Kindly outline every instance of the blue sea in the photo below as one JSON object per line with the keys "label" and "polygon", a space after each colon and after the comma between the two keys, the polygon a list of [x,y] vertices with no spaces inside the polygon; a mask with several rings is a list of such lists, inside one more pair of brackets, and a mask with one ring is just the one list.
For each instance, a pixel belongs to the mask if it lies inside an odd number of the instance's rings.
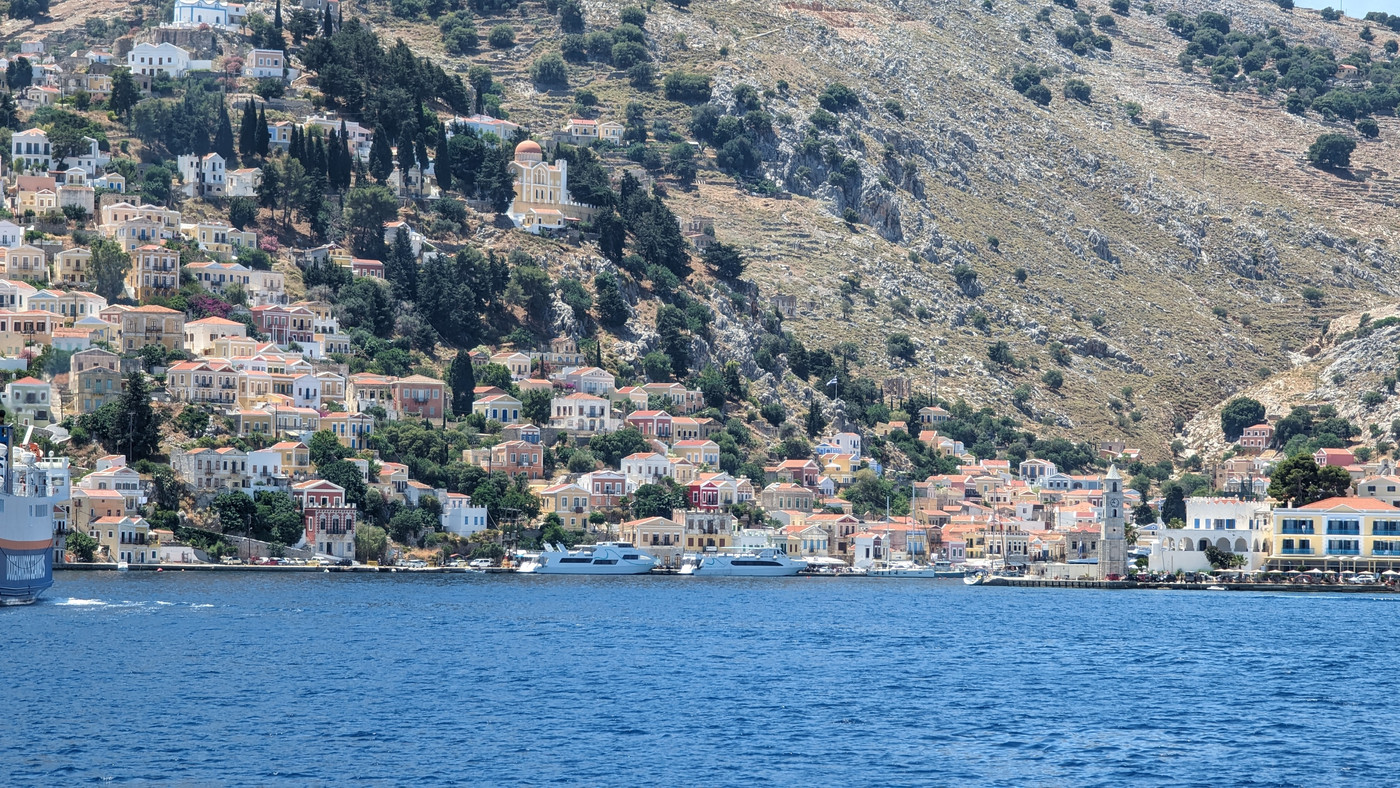
{"label": "blue sea", "polygon": [[0,785],[107,784],[246,785],[752,785],[1245,786],[1394,785],[1400,780],[1397,691],[1400,596],[969,588],[958,582],[843,579],[726,580],[687,577],[583,578],[522,576],[58,572],[53,590],[37,606],[0,610],[4,725],[0,729]]}

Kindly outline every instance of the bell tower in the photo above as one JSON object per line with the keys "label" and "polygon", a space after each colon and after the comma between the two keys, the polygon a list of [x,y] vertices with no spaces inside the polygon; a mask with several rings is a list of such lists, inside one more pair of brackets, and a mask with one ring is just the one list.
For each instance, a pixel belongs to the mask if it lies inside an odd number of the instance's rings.
{"label": "bell tower", "polygon": [[1107,579],[1109,575],[1124,576],[1127,571],[1127,550],[1125,534],[1125,516],[1122,478],[1115,464],[1110,467],[1105,479],[1103,499],[1102,524],[1098,564],[1100,580]]}

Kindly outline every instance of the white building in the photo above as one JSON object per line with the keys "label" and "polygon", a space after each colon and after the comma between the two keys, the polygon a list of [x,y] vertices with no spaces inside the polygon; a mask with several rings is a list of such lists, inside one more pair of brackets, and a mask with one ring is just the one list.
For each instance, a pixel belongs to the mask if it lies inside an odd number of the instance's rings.
{"label": "white building", "polygon": [[23,228],[12,222],[7,220],[0,220],[0,247],[9,248],[15,248],[19,246],[23,243]]}
{"label": "white building", "polygon": [[1189,498],[1186,502],[1187,512],[1186,527],[1181,529],[1158,528],[1149,539],[1149,569],[1153,571],[1208,571],[1211,567],[1205,551],[1208,546],[1246,558],[1245,569],[1258,569],[1267,561],[1272,535],[1272,521],[1269,507],[1265,504],[1229,498]]}
{"label": "white building", "polygon": [[[143,42],[134,46],[127,55],[127,64],[132,74],[153,75],[163,73],[172,78],[178,78],[190,69],[192,63],[188,50],[170,43],[153,44]],[[177,3],[177,15],[180,8]]]}
{"label": "white building", "polygon": [[46,132],[37,128],[33,128],[13,134],[11,147],[12,157],[12,162],[27,169],[43,172],[48,170],[51,166],[51,146]]}
{"label": "white building", "polygon": [[226,29],[236,29],[246,16],[246,8],[242,4],[223,2],[223,0],[176,0],[172,18],[174,27],[197,27],[204,25]]}
{"label": "white building", "polygon": [[440,520],[443,530],[462,536],[466,536],[490,528],[486,509],[482,506],[473,505],[470,496],[456,493],[447,493],[439,491],[438,496],[442,506]]}
{"label": "white building", "polygon": [[624,457],[621,462],[621,470],[627,481],[627,493],[632,494],[640,485],[660,483],[662,479],[671,477],[674,467],[672,461],[664,455],[656,452],[641,452]]}
{"label": "white building", "polygon": [[176,161],[180,177],[183,183],[182,192],[186,197],[223,197],[226,192],[227,173],[225,160],[220,154],[212,152],[203,156],[192,154],[180,155]]}

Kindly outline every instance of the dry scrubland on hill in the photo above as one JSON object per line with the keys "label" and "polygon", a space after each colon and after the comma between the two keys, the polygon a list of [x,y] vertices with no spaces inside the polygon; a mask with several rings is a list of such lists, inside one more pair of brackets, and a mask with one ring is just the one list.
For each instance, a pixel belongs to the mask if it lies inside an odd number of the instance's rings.
{"label": "dry scrubland on hill", "polygon": [[[1311,11],[1282,12],[1270,1],[1165,0],[1149,16],[1136,0],[1110,33],[1113,51],[1077,56],[1056,43],[1054,30],[1071,23],[1071,11],[1054,5],[1050,23],[1036,20],[1043,3],[994,0],[991,12],[972,2],[696,2],[685,10],[654,2],[645,25],[651,51],[662,73],[683,67],[714,75],[714,103],[730,108],[737,85],[752,84],[777,122],[761,151],[765,177],[795,194],[792,200],[746,194],[728,177],[704,168],[695,190],[670,189],[674,212],[714,216],[718,238],[741,246],[751,256],[748,274],[764,293],[797,295],[799,312],[786,326],[811,349],[853,340],[863,348],[861,363],[871,376],[905,375],[919,388],[1011,410],[1013,389],[1027,383],[1034,391],[1023,411],[1049,431],[1074,429],[1081,439],[1124,436],[1159,457],[1174,426],[1271,373],[1289,370],[1330,319],[1395,300],[1397,185],[1393,174],[1400,120],[1379,116],[1380,140],[1360,143],[1348,178],[1307,166],[1304,151],[1319,133],[1350,128],[1285,113],[1275,96],[1214,90],[1202,72],[1182,73],[1176,58],[1186,44],[1163,24],[1169,11],[1227,13],[1239,31],[1279,27],[1290,42],[1332,46],[1340,57],[1362,46],[1357,19],[1328,23]],[[646,102],[651,117],[685,129],[691,107],[633,89],[607,65],[570,66],[570,90],[538,91],[526,73],[532,59],[559,47],[559,27],[538,2],[476,20],[480,34],[505,21],[517,29],[515,49],[448,56],[434,23],[394,18],[385,3],[350,0],[345,14],[368,18],[388,41],[398,36],[455,70],[486,63],[502,83],[510,117],[543,138],[568,115],[574,88],[590,87],[601,100],[602,117],[619,119],[628,100]],[[765,375],[751,361],[759,338],[724,298],[714,298],[716,343],[696,356],[740,360],[758,381],[758,396],[804,401],[803,387]],[[862,102],[821,138],[824,154],[805,154],[801,142],[820,91],[836,80],[853,88]],[[604,264],[590,252],[527,243],[560,272],[588,281]],[[1010,76],[1026,64],[1050,69],[1051,105],[1041,108],[1012,89]],[[606,342],[621,357],[639,357],[653,342],[645,305],[634,333]],[[883,341],[892,330],[910,333],[919,347],[915,366],[889,363]],[[584,3],[590,31],[614,27],[624,0]],[[1005,340],[1025,368],[987,369],[987,347]],[[845,189],[827,182],[835,159],[855,161],[861,177]],[[1083,79],[1094,91],[1087,105],[1062,96],[1067,79]],[[1064,388],[1054,393],[1039,381],[1049,367],[1064,371]],[[1062,342],[1074,355],[1066,367],[1050,359],[1049,343]],[[1122,413],[1138,411],[1139,422],[1110,409],[1126,386],[1134,390]],[[1321,307],[1305,304],[1299,290],[1310,285],[1327,293]],[[519,244],[483,227],[475,241],[493,245]],[[54,5],[54,26],[84,3],[68,0]],[[840,306],[843,278],[854,302],[846,315]],[[976,271],[976,283],[954,281],[954,269]],[[1390,33],[1381,28],[1369,48],[1377,55]],[[1108,12],[1107,4],[1080,3],[1094,17]],[[1141,118],[1131,121],[1124,102],[1141,104]]]}
{"label": "dry scrubland on hill", "polygon": [[[1055,6],[1050,25],[1035,20],[1041,3],[996,2],[991,13],[971,2],[759,2],[695,2],[687,12],[656,2],[646,25],[662,71],[683,65],[715,74],[715,104],[729,104],[736,85],[789,86],[764,102],[780,122],[763,153],[765,175],[798,195],[790,201],[743,194],[722,176],[689,192],[672,190],[675,211],[715,216],[718,237],[741,244],[753,257],[748,274],[766,293],[787,292],[799,298],[799,316],[787,324],[811,348],[853,339],[867,350],[862,361],[872,374],[905,374],[927,389],[937,368],[940,393],[1009,406],[1012,388],[1027,382],[1037,390],[1025,408],[1035,420],[1081,428],[1084,437],[1126,434],[1154,451],[1179,420],[1257,381],[1263,371],[1285,371],[1330,317],[1392,299],[1397,186],[1391,172],[1400,120],[1380,116],[1381,138],[1358,146],[1350,179],[1309,167],[1303,153],[1317,135],[1342,126],[1284,113],[1276,97],[1212,89],[1205,74],[1184,74],[1175,62],[1186,43],[1164,27],[1164,13],[1215,10],[1232,15],[1235,28],[1253,32],[1277,25],[1289,40],[1334,47],[1340,57],[1362,46],[1357,19],[1328,24],[1312,11],[1283,12],[1270,2],[1159,2],[1150,16],[1135,1],[1130,17],[1118,17],[1112,52],[1077,56],[1056,44],[1053,30],[1070,23],[1070,11]],[[523,73],[531,58],[556,46],[549,23],[519,24],[518,51],[477,55],[503,78],[511,117],[539,132],[557,125],[571,103],[567,92],[537,93]],[[798,150],[818,93],[834,80],[856,89],[863,106],[842,115],[840,131],[822,137],[860,165],[861,187],[847,190],[827,184],[827,164]],[[603,68],[573,68],[570,87],[595,87],[610,117],[637,94]],[[1012,90],[1009,75],[1028,63],[1059,70],[1046,80],[1055,100],[1043,109]],[[888,370],[882,340],[893,329],[909,332],[920,346],[917,368]],[[1058,395],[1039,385],[1052,340],[1075,352]],[[995,340],[1006,340],[1029,368],[989,373],[985,350]],[[1129,385],[1143,420],[1121,426],[1107,403]],[[846,319],[838,305],[841,277],[854,272],[865,290]],[[690,109],[646,94],[652,113],[683,129]],[[611,26],[621,3],[587,3],[590,28]],[[1071,76],[1094,89],[1088,105],[1063,98],[1061,88]],[[387,25],[439,48],[434,31],[385,19]],[[977,271],[976,288],[960,289],[951,272],[960,264]],[[1306,285],[1327,291],[1323,307],[1307,306],[1298,293]],[[926,318],[896,315],[891,302],[902,295]],[[741,334],[722,355],[747,356]],[[864,222],[853,230],[840,218],[848,207]],[[1135,124],[1122,107],[1131,100],[1144,108]],[[978,310],[989,318],[986,332],[969,325]],[[902,122],[883,107],[892,98],[906,113]],[[1146,128],[1150,119],[1165,121],[1160,136]],[[1388,33],[1382,29],[1371,49],[1377,54]],[[1012,274],[1020,267],[1030,275],[1022,285]]]}

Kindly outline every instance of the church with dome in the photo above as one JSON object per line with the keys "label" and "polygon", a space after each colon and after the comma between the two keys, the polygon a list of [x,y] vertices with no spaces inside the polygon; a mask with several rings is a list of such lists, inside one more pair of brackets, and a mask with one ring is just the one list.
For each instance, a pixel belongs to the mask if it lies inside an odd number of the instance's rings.
{"label": "church with dome", "polygon": [[514,160],[510,165],[515,182],[515,196],[507,213],[517,228],[536,234],[564,229],[591,218],[595,209],[575,202],[569,197],[567,177],[567,160],[558,159],[552,164],[545,163],[542,146],[531,140],[524,140],[515,147]]}

